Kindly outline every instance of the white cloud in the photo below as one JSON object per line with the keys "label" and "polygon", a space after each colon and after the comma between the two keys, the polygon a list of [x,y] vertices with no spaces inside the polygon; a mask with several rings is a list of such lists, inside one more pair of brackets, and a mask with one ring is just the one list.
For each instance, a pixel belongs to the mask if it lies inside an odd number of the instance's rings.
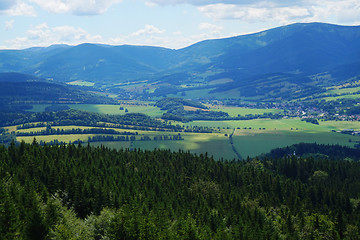
{"label": "white cloud", "polygon": [[80,44],[85,42],[92,43],[98,43],[103,41],[102,37],[98,35],[92,35],[83,29],[70,26],[63,26],[49,27],[47,23],[43,23],[29,29],[24,37],[19,37],[15,39],[6,41],[8,48],[12,48],[19,49],[37,46],[49,46],[55,44],[64,44],[75,45]]}
{"label": "white cloud", "polygon": [[165,30],[161,30],[158,28],[152,25],[150,25],[146,24],[144,28],[137,31],[131,34],[133,36],[145,36],[157,34],[161,34],[165,32]]}
{"label": "white cloud", "polygon": [[146,0],[145,5],[151,8],[154,7],[158,6],[157,5],[155,2],[147,1]]}
{"label": "white cloud", "polygon": [[14,16],[35,16],[37,15],[33,7],[30,5],[22,1],[11,1],[12,3],[10,4],[6,2],[10,2],[6,0],[0,0],[0,14],[2,14]]}
{"label": "white cloud", "polygon": [[222,33],[223,28],[224,27],[220,26],[206,22],[202,22],[204,23],[200,23],[198,27],[201,30],[206,32],[202,33],[202,36],[199,37],[200,40],[204,40],[206,38],[217,38],[221,36],[221,31]]}
{"label": "white cloud", "polygon": [[299,2],[301,2],[301,0],[291,0],[293,1],[285,0],[274,0],[270,1],[262,0],[149,0],[152,2],[161,5],[171,5],[184,4],[188,4],[197,6],[201,6],[215,4],[228,4],[241,5],[245,5],[261,3],[269,3],[269,2],[273,3],[277,5],[285,6],[289,5],[293,5]]}
{"label": "white cloud", "polygon": [[102,14],[108,10],[112,5],[122,2],[122,0],[28,0],[31,2],[35,3],[44,9],[50,12],[57,13],[72,13],[76,15],[93,15]]}
{"label": "white cloud", "polygon": [[13,23],[14,25],[15,20],[11,19],[13,20],[5,21],[5,30],[8,31],[12,29],[13,27]]}
{"label": "white cloud", "polygon": [[205,5],[219,3],[231,4],[242,3],[250,3],[255,1],[249,0],[239,0],[221,0],[223,1],[215,0],[150,0],[154,3],[161,5],[174,5],[181,4],[200,5]]}
{"label": "white cloud", "polygon": [[252,5],[254,6],[244,6],[225,4],[214,4],[210,5],[198,7],[199,11],[203,13],[207,16],[214,19],[239,19],[246,22],[256,22],[273,21],[277,21],[284,24],[290,22],[294,21],[311,16],[311,12],[307,8],[301,7],[267,7]]}
{"label": "white cloud", "polygon": [[332,0],[315,0],[313,5],[310,8],[313,15],[310,19],[304,19],[309,22],[312,21],[326,21],[338,23],[343,24],[349,24],[353,25],[355,23],[360,21],[360,1],[356,0],[330,1]]}
{"label": "white cloud", "polygon": [[197,6],[198,10],[208,17],[216,20],[223,19],[234,19],[252,23],[257,22],[277,22],[280,24],[287,24],[295,22],[307,22],[316,21],[329,22],[341,24],[353,24],[360,21],[360,0],[295,0],[291,1],[287,0],[208,0],[146,0],[159,5],[165,5],[188,4]]}
{"label": "white cloud", "polygon": [[199,29],[204,30],[210,30],[217,31],[221,31],[223,28],[224,27],[220,26],[206,22],[201,23],[199,25]]}
{"label": "white cloud", "polygon": [[165,30],[160,29],[152,25],[145,24],[144,28],[125,36],[123,36],[112,38],[108,41],[107,42],[108,44],[117,45],[127,44],[134,45],[138,45],[159,46],[167,46],[165,43],[167,38],[163,35],[165,32]]}

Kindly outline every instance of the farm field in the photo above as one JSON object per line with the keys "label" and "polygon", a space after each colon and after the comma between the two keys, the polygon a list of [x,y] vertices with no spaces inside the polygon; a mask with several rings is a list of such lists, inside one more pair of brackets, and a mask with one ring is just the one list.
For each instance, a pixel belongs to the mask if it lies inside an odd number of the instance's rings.
{"label": "farm field", "polygon": [[347,99],[358,99],[360,98],[360,94],[350,94],[350,93],[347,95],[342,95],[334,97],[325,97],[319,98],[319,100],[323,100],[321,99],[328,101],[334,101],[340,99],[346,98]]}
{"label": "farm field", "polygon": [[258,119],[248,120],[212,121],[195,121],[184,124],[190,126],[216,127],[225,128],[250,128],[255,130],[261,128],[267,130],[279,130],[298,131],[310,133],[325,132],[329,132],[332,130],[336,130],[351,129],[360,130],[360,122],[354,121],[320,121],[318,125],[313,124],[302,121],[298,118],[293,118],[291,119]]}
{"label": "farm field", "polygon": [[[282,147],[302,142],[329,144],[339,144],[354,147],[355,144],[360,141],[360,137],[333,132],[348,129],[360,130],[360,123],[355,121],[319,121],[319,125],[308,123],[297,118],[289,119],[261,119],[245,120],[215,121],[195,121],[187,123],[173,122],[173,124],[178,124],[185,127],[190,126],[211,127],[216,129],[214,133],[194,133],[182,132],[181,135],[185,140],[135,141],[132,143],[131,147],[151,150],[155,148],[168,149],[176,152],[180,149],[194,153],[199,154],[207,152],[209,155],[213,155],[215,159],[232,159],[236,157],[228,136],[236,129],[233,138],[234,147],[244,159],[248,156],[253,157],[260,154],[268,152],[274,148]],[[158,108],[145,103],[137,106],[135,102],[125,103],[119,105],[69,104],[70,108],[108,114],[125,114],[125,110],[120,110],[120,105],[131,112],[144,113],[153,117],[157,117],[165,113]],[[47,142],[55,140],[66,142],[79,140],[83,141],[87,141],[88,137],[92,137],[95,135],[83,134],[71,134],[65,135],[36,136],[37,141],[45,141]],[[281,111],[276,109],[264,109],[232,108],[222,107],[211,109],[228,112],[232,116],[251,114],[274,113]],[[143,136],[149,136],[152,140],[155,136],[164,135],[174,135],[175,133],[148,131],[141,131],[125,129],[113,129],[120,132],[126,131],[131,132],[138,132],[137,139]],[[101,142],[90,144],[95,145],[104,145],[113,148],[125,148],[130,147],[130,142]],[[92,127],[66,126],[59,127],[54,125],[54,129],[60,128],[65,130],[72,129],[88,129]],[[34,128],[17,130],[20,132],[33,132],[45,130],[44,126],[43,128]],[[27,136],[25,137],[17,137],[18,141],[32,142],[34,137]],[[34,105],[33,111],[42,111],[49,105]]]}
{"label": "farm field", "polygon": [[359,92],[360,91],[360,87],[351,87],[353,88],[349,88],[333,89],[328,91],[329,93],[338,94],[351,94],[357,92]]}
{"label": "farm field", "polygon": [[[178,134],[173,132],[149,131],[144,131],[124,129],[113,129],[119,132],[137,132],[136,139],[138,140],[132,142],[132,148],[139,148],[149,150],[156,148],[161,149],[169,149],[173,151],[177,151],[180,149],[198,154],[208,152],[209,155],[213,155],[215,159],[232,159],[236,156],[232,150],[231,145],[227,136],[223,132],[231,132],[227,130],[221,132],[211,133],[201,133],[181,132],[181,135],[184,140],[161,140],[157,141],[153,140],[149,141],[140,141],[139,139],[144,136],[150,137],[152,139],[156,136],[162,136],[166,135],[170,136]],[[35,137],[38,142],[42,141],[47,142],[56,140],[65,142],[81,140],[86,142],[90,136],[94,138],[95,134],[67,134],[63,135],[58,135],[36,136]],[[130,147],[130,142],[125,141],[123,142],[94,142],[90,144],[97,146],[103,145],[112,148],[118,149]],[[66,130],[73,129],[90,129],[95,127],[64,126],[63,126],[55,126],[54,129]],[[45,127],[37,127],[39,128],[21,129],[17,132],[25,132],[27,133],[45,130]],[[20,136],[16,138],[19,141],[24,141],[27,143],[31,143],[35,136]],[[99,134],[103,136],[107,134]]]}
{"label": "farm field", "polygon": [[[290,145],[303,142],[307,143],[330,144],[337,144],[345,146],[354,147],[355,141],[360,141],[360,136],[354,136],[338,133],[329,132],[309,133],[299,131],[295,132],[287,131],[263,131],[239,130],[237,129],[233,137],[234,145],[237,150],[243,158],[250,157],[254,157],[259,155],[270,151],[275,148],[290,146]],[[351,139],[351,142],[348,140]]]}
{"label": "farm field", "polygon": [[[236,154],[232,151],[230,141],[229,143],[228,137],[219,137],[207,136],[204,138],[203,134],[197,133],[192,136],[184,135],[185,140],[175,141],[135,141],[131,144],[133,148],[138,148],[146,150],[161,149],[169,149],[172,151],[179,151],[179,149],[200,155],[200,154],[204,154],[207,152],[209,156],[213,156],[216,160],[225,159],[232,159],[236,158]],[[90,144],[94,146],[99,146],[103,145],[110,148],[120,149],[123,148],[130,148],[130,142],[99,142]]]}
{"label": "farm field", "polygon": [[[158,117],[162,115],[165,111],[160,110],[158,107],[156,107],[149,105],[143,105],[121,104],[117,105],[101,104],[66,104],[69,108],[77,110],[80,110],[92,112],[103,114],[123,115],[127,113],[142,113],[148,115],[152,117]],[[35,104],[31,110],[29,111],[34,112],[44,112],[46,107],[51,106],[48,104]],[[120,110],[120,106],[124,108],[124,110]],[[129,110],[127,111],[129,112],[125,112],[125,109]]]}
{"label": "farm field", "polygon": [[[149,150],[156,148],[163,149],[169,149],[173,151],[183,150],[198,154],[207,153],[217,159],[232,159],[237,158],[230,143],[229,136],[235,127],[233,138],[234,146],[243,158],[256,156],[268,152],[274,148],[283,147],[302,142],[326,144],[338,144],[352,147],[360,140],[360,136],[353,136],[330,131],[332,130],[353,129],[360,129],[360,123],[356,122],[346,122],[334,121],[322,122],[318,125],[307,123],[298,119],[283,119],[279,120],[262,119],[237,121],[219,121],[215,122],[197,121],[185,125],[192,125],[214,127],[220,127],[219,132],[209,133],[194,133],[182,132],[181,135],[185,140],[133,141],[131,147]],[[55,140],[66,142],[73,142],[79,140],[87,142],[88,137],[96,136],[93,134],[70,134],[66,135],[58,135],[36,136],[37,141],[42,141],[49,142]],[[123,129],[113,129],[119,132],[138,132],[137,139],[143,136],[149,136],[152,140],[155,136],[172,135],[177,133],[172,133],[156,131],[143,131]],[[108,147],[117,149],[130,147],[130,142],[97,142],[90,144],[96,146],[103,145]],[[53,129],[88,129],[93,127],[65,126],[57,126]],[[34,136],[25,136],[23,137],[17,137],[17,141],[33,142]],[[43,126],[42,128],[21,129],[19,132],[32,132],[46,130]]]}
{"label": "farm field", "polygon": [[[53,135],[39,136],[35,136],[36,141],[39,142],[41,141],[46,142],[50,142],[56,140],[57,140],[60,142],[74,142],[78,140],[83,141],[87,141],[89,137],[92,137],[96,135],[94,134],[70,134],[66,135]],[[34,139],[34,136],[20,136],[22,137],[17,137],[17,141],[23,141],[26,143],[32,143]]]}
{"label": "farm field", "polygon": [[232,117],[236,117],[239,115],[244,116],[249,114],[253,114],[253,115],[257,114],[272,113],[274,113],[273,114],[282,112],[282,110],[276,109],[254,109],[250,108],[234,107],[221,107],[219,108],[210,108],[210,110],[217,111],[221,111],[226,112]]}

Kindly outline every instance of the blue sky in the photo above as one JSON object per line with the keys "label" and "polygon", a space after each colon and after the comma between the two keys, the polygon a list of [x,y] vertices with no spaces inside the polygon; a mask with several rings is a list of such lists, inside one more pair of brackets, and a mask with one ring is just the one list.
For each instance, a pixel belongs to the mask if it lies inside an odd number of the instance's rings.
{"label": "blue sky", "polygon": [[247,0],[0,0],[0,49],[20,49],[37,46],[49,46],[55,44],[66,44],[75,45],[86,42],[119,45],[126,44],[159,46],[178,49],[206,39],[221,38],[251,33],[296,22],[324,22],[345,25],[360,25],[360,0],[277,0],[269,1]]}

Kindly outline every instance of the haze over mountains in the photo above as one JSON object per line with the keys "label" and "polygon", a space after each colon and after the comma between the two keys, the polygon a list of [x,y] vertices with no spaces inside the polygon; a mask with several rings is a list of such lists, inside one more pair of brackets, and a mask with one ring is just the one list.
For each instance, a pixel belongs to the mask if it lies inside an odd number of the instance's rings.
{"label": "haze over mountains", "polygon": [[[297,89],[310,86],[342,83],[360,75],[360,26],[342,26],[320,23],[299,24],[299,23],[272,29],[258,33],[229,38],[203,41],[182,49],[177,50],[146,46],[115,46],[91,44],[83,44],[76,46],[56,45],[45,48],[33,48],[22,50],[0,50],[0,72],[19,72],[33,75],[44,78],[51,78],[57,81],[66,82],[81,80],[95,83],[95,87],[111,86],[119,83],[148,80],[148,82],[161,82],[174,85],[187,84],[196,81],[208,82],[219,79],[231,79],[217,86],[215,91],[224,91],[238,87],[240,92],[249,94],[247,89],[254,89],[251,84],[266,85],[269,79],[279,78],[279,82],[286,81]],[[331,73],[324,81],[320,82],[312,76]],[[273,81],[272,89],[278,83]]]}

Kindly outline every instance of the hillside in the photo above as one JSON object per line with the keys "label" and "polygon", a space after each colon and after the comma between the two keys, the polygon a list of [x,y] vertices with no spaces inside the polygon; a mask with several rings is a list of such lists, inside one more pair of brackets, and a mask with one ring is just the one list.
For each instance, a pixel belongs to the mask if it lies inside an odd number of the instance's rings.
{"label": "hillside", "polygon": [[[35,48],[23,50],[0,50],[0,71],[6,72],[15,71],[65,82],[70,82],[78,80],[94,83],[96,87],[115,92],[122,86],[118,84],[141,82],[145,92],[149,89],[156,89],[149,94],[156,96],[195,90],[200,90],[205,97],[208,92],[226,92],[229,88],[238,92],[233,97],[254,97],[264,95],[255,89],[253,83],[271,93],[266,99],[290,99],[280,94],[291,96],[296,92],[301,92],[298,97],[309,96],[315,93],[321,93],[327,87],[359,79],[360,59],[360,26],[341,26],[322,23],[313,23],[303,24],[299,23],[272,29],[257,33],[222,39],[206,40],[182,49],[175,50],[163,48],[146,46],[115,46],[92,44],[83,44],[76,46],[57,45],[46,48]],[[321,81],[313,76],[326,75]],[[274,83],[273,78],[277,79]]]}
{"label": "hillside", "polygon": [[159,150],[149,151],[111,150],[104,147],[77,146],[73,145],[40,146],[34,141],[32,145],[22,143],[18,146],[11,144],[9,148],[0,147],[0,194],[0,234],[3,239],[188,239],[356,239],[359,234],[359,186],[360,166],[359,162],[330,160],[319,157],[299,158],[294,156],[260,160],[255,159],[244,161],[218,162],[204,154],[197,156],[182,151],[174,152]]}
{"label": "hillside", "polygon": [[109,98],[105,97],[85,91],[77,89],[74,87],[52,81],[48,81],[31,75],[16,73],[0,73],[0,102],[1,100],[0,108],[2,111],[17,110],[24,108],[26,109],[28,104],[41,103],[111,103],[114,101]]}

